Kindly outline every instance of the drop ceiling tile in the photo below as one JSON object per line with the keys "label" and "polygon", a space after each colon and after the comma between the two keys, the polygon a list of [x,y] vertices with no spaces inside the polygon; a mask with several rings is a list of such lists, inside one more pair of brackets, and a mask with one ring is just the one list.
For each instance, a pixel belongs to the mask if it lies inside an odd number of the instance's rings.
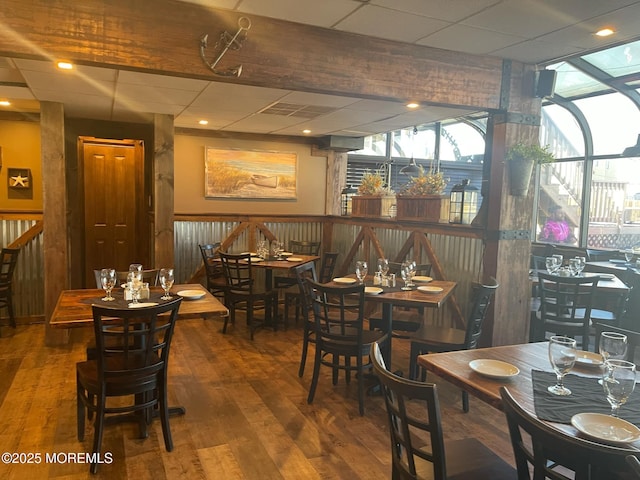
{"label": "drop ceiling tile", "polygon": [[284,18],[292,22],[300,23],[324,27],[330,27],[353,11],[362,6],[359,2],[348,0],[270,0],[267,2],[263,0],[242,0],[238,8],[242,12],[255,14],[273,18]]}
{"label": "drop ceiling tile", "polygon": [[544,62],[549,59],[555,59],[574,54],[579,53],[581,49],[568,45],[562,45],[532,40],[508,47],[503,49],[499,49],[491,54],[505,58],[517,59],[526,63],[536,64]]}
{"label": "drop ceiling tile", "polygon": [[460,24],[455,24],[443,29],[415,42],[422,45],[479,55],[487,55],[496,50],[502,48],[521,42],[526,39],[515,35],[510,35]]}
{"label": "drop ceiling tile", "polygon": [[0,99],[6,99],[10,100],[14,99],[33,100],[35,99],[31,91],[27,87],[23,87],[8,85],[4,85],[0,84]]}
{"label": "drop ceiling tile", "polygon": [[172,88],[167,88],[149,85],[118,83],[116,90],[116,97],[117,101],[126,102],[150,102],[162,104],[175,104],[181,106],[186,106],[192,103],[199,93],[187,90],[180,90]]}
{"label": "drop ceiling tile", "polygon": [[364,99],[352,104],[347,107],[350,110],[374,112],[378,112],[383,114],[394,115],[403,113],[407,111],[407,108],[404,104],[397,102]]}
{"label": "drop ceiling tile", "polygon": [[450,25],[450,23],[417,15],[375,6],[366,5],[335,25],[335,29],[375,37],[411,43],[442,28]]}
{"label": "drop ceiling tile", "polygon": [[114,82],[118,71],[113,69],[108,68],[80,65],[75,65],[72,70],[62,70],[58,69],[54,61],[53,62],[22,59],[14,59],[17,66],[23,73],[27,71],[32,72],[37,72],[56,73],[70,78],[83,77],[86,79],[94,79],[109,82]]}
{"label": "drop ceiling tile", "polygon": [[141,85],[166,88],[196,92],[200,92],[209,85],[209,81],[204,80],[170,76],[162,75],[158,75],[122,70],[120,69],[117,80],[118,84],[128,84]]}
{"label": "drop ceiling tile", "polygon": [[142,99],[125,99],[117,98],[114,104],[114,112],[124,111],[165,114],[176,115],[183,111],[185,107],[182,105],[171,104],[173,103],[147,101]]}
{"label": "drop ceiling tile", "polygon": [[371,0],[370,4],[428,17],[443,20],[450,22],[457,22],[494,4],[499,3],[499,0],[458,0],[454,1],[448,0]]}
{"label": "drop ceiling tile", "polygon": [[89,95],[98,95],[107,97],[111,97],[114,91],[115,85],[113,81],[109,81],[88,76],[75,74],[67,75],[68,72],[47,72],[25,70],[21,71],[28,85],[34,92],[39,91],[41,95],[48,92],[50,94],[45,97],[38,97],[39,100],[51,100],[51,96],[64,92]]}
{"label": "drop ceiling tile", "polygon": [[282,102],[301,105],[313,105],[339,108],[347,106],[359,101],[360,99],[349,97],[321,94],[306,92],[295,91],[288,93],[279,99],[278,102]]}

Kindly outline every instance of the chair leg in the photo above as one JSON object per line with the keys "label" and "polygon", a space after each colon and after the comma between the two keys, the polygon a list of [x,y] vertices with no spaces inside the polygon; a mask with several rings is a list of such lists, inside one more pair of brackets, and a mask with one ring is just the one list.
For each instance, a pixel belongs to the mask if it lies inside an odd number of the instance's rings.
{"label": "chair leg", "polygon": [[299,378],[303,376],[305,367],[308,350],[309,339],[310,331],[309,327],[308,322],[304,325],[303,336],[303,341],[301,357],[299,369],[298,374]]}
{"label": "chair leg", "polygon": [[172,437],[170,429],[168,404],[167,397],[167,391],[166,380],[160,382],[159,391],[160,415],[165,447],[168,452],[173,451],[173,444]]}
{"label": "chair leg", "polygon": [[411,342],[410,350],[409,365],[409,378],[416,381],[418,372],[417,367],[417,357],[421,352],[419,345],[415,342]]}
{"label": "chair leg", "polygon": [[[332,383],[333,385],[337,385],[339,372],[339,356],[334,354],[332,364],[333,364],[332,373]],[[346,363],[346,357],[345,359],[345,365]]]}
{"label": "chair leg", "polygon": [[16,328],[16,324],[15,320],[11,294],[10,292],[9,295],[7,299],[7,305],[9,316],[10,325],[14,328]]}
{"label": "chair leg", "polygon": [[319,373],[322,357],[321,349],[316,346],[315,360],[313,374],[308,396],[307,401],[308,404],[311,404],[313,401],[318,380],[319,376]]}
{"label": "chair leg", "polygon": [[77,404],[77,437],[79,441],[84,441],[85,425],[85,407],[83,399],[84,390],[77,379],[77,396],[76,400]]}
{"label": "chair leg", "polygon": [[464,413],[468,413],[469,411],[469,399],[468,394],[466,391],[462,391],[462,401],[463,411]]}
{"label": "chair leg", "polygon": [[[99,456],[103,434],[104,426],[104,409],[106,401],[104,394],[102,394],[98,400],[97,408],[96,417],[94,425],[94,437],[93,448],[92,452],[94,453],[96,458]],[[91,465],[90,470],[93,474],[97,473],[99,463],[94,461]]]}
{"label": "chair leg", "polygon": [[[362,417],[364,414],[364,371],[362,359],[362,356],[359,355],[356,360],[357,364],[357,372],[358,390],[359,412]],[[346,372],[349,372],[348,368]]]}

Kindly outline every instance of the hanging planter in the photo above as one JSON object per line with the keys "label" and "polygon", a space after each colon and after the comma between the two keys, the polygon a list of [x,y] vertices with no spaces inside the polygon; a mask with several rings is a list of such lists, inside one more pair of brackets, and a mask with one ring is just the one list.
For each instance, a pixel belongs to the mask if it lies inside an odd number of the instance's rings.
{"label": "hanging planter", "polygon": [[509,172],[510,190],[512,195],[517,196],[526,196],[528,192],[534,165],[539,164],[551,163],[555,160],[552,154],[548,151],[548,147],[541,147],[538,145],[518,143],[509,149],[505,157],[508,165]]}

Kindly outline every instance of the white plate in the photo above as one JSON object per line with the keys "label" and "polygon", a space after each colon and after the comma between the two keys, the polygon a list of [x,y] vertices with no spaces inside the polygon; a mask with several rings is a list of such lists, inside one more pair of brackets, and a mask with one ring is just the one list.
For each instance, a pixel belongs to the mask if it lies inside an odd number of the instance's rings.
{"label": "white plate", "polygon": [[622,419],[605,414],[593,413],[581,413],[573,416],[570,423],[580,432],[586,436],[604,443],[619,445],[630,443],[640,439],[640,429],[634,425]]}
{"label": "white plate", "polygon": [[603,364],[602,355],[592,352],[582,351],[578,351],[576,355],[576,363],[577,363],[583,366],[589,366],[598,367]]}
{"label": "white plate", "polygon": [[615,264],[624,264],[629,263],[625,261],[627,260],[617,259],[610,259],[609,262]]}
{"label": "white plate", "polygon": [[250,257],[251,262],[254,263],[262,262],[264,260],[260,257]]}
{"label": "white plate", "polygon": [[430,282],[433,280],[432,277],[426,276],[414,276],[412,280],[416,282],[420,282],[425,283]]}
{"label": "white plate", "polygon": [[431,286],[421,286],[417,287],[417,291],[418,290],[425,293],[439,293],[443,291],[443,288],[439,287]]}
{"label": "white plate", "polygon": [[296,262],[303,261],[304,259],[300,257],[295,257],[291,256],[287,258],[286,259],[286,260],[292,262]]}
{"label": "white plate", "polygon": [[187,300],[195,300],[204,297],[206,292],[202,290],[184,290],[177,292],[177,295]]}
{"label": "white plate", "polygon": [[356,279],[344,277],[336,277],[338,278],[333,278],[333,282],[337,283],[350,284],[355,283],[356,281]]}
{"label": "white plate", "polygon": [[368,294],[375,295],[379,294],[383,292],[383,289],[378,287],[372,287],[369,286],[365,287],[365,293]]}
{"label": "white plate", "polygon": [[611,274],[604,273],[600,273],[598,274],[597,274],[600,278],[608,280],[613,280],[615,277],[615,275]]}
{"label": "white plate", "polygon": [[469,362],[470,368],[477,373],[490,378],[499,379],[507,379],[519,374],[519,369],[515,366],[506,362],[490,359],[478,359]]}
{"label": "white plate", "polygon": [[152,302],[138,302],[140,303],[132,304],[132,303],[127,306],[130,308],[142,308],[156,306],[158,305],[158,303]]}
{"label": "white plate", "polygon": [[294,254],[291,252],[282,252],[281,255],[282,256],[286,257],[291,256]]}

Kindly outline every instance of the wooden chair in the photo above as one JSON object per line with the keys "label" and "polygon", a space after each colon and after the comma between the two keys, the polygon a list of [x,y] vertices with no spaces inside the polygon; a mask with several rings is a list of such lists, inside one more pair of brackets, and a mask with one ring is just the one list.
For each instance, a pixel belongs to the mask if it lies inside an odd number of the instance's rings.
{"label": "wooden chair", "polygon": [[[430,326],[425,326],[410,336],[411,341],[409,373],[409,378],[416,379],[418,374],[418,368],[417,359],[418,355],[459,350],[475,349],[482,332],[482,326],[492,299],[499,285],[495,283],[488,285],[481,284],[474,287],[471,305],[465,329]],[[469,408],[468,392],[462,391],[463,412],[468,412]],[[423,372],[423,382],[424,378],[426,372]]]}
{"label": "wooden chair", "polygon": [[630,330],[605,323],[595,323],[595,352],[599,352],[600,340],[601,333],[605,331],[620,333],[627,336],[627,350],[625,360],[635,363],[635,358],[636,350],[640,345],[640,332]]}
{"label": "wooden chair", "polygon": [[220,246],[220,242],[216,242],[211,244],[198,244],[203,261],[206,276],[207,288],[211,294],[219,298],[223,299],[227,287],[222,265],[220,261],[218,251]]}
{"label": "wooden chair", "polygon": [[[84,438],[86,410],[95,415],[92,453],[100,453],[106,417],[113,415],[120,417],[128,414],[139,423],[141,439],[148,436],[147,428],[154,406],[159,408],[166,451],[171,451],[173,447],[168,416],[167,393],[167,370],[170,346],[178,310],[183,299],[179,298],[157,306],[134,309],[125,308],[121,309],[93,306],[94,330],[98,358],[78,363],[76,367],[77,391],[77,437],[82,442]],[[91,466],[91,472],[96,474],[99,464],[95,461]],[[133,401],[125,403],[128,398]]]}
{"label": "wooden chair", "polygon": [[314,331],[315,333],[313,314],[313,302],[311,284],[305,280],[310,279],[317,282],[317,277],[314,262],[309,262],[295,268],[295,273],[298,284],[298,291],[296,295],[296,300],[300,302],[300,309],[303,315],[303,341],[300,364],[298,374],[300,378],[304,373],[309,343],[315,343]]}
{"label": "wooden chair", "polygon": [[[409,338],[409,334],[415,332],[422,326],[423,322],[424,308],[404,308],[394,307],[392,315],[392,334],[394,338]],[[369,329],[384,329],[382,318],[376,315],[369,318]],[[419,275],[429,276],[431,272],[432,264],[420,264],[416,266],[416,274]],[[389,273],[396,274],[397,279],[400,283],[400,273],[401,263],[395,262],[389,262]]]}
{"label": "wooden chair", "polygon": [[[300,316],[300,312],[302,308],[302,298],[303,296],[297,274],[295,269],[293,278],[296,280],[296,284],[284,290],[284,323],[286,328],[289,323],[289,309],[292,304],[295,308],[295,322],[298,323]],[[320,274],[319,279],[316,275],[314,266],[314,280],[324,283],[331,281],[337,261],[338,252],[328,252],[323,254],[320,269]],[[313,262],[308,262],[312,264]]]}
{"label": "wooden chair", "polygon": [[6,248],[2,248],[0,255],[0,309],[6,308],[8,312],[9,324],[15,329],[16,325],[14,314],[12,296],[13,296],[12,281],[20,249]]}
{"label": "wooden chair", "polygon": [[[231,314],[225,318],[222,333],[226,333],[228,322],[235,323],[236,309],[243,309],[246,313],[246,318],[251,340],[253,340],[255,330],[259,327],[271,324],[275,331],[277,324],[278,294],[276,290],[266,290],[256,286],[251,263],[251,254],[231,254],[223,252],[219,252],[227,287],[225,295],[225,303]],[[257,319],[255,314],[257,310],[264,310],[264,317],[261,321]]]}
{"label": "wooden chair", "polygon": [[544,340],[546,332],[574,337],[578,335],[581,339],[581,347],[584,351],[589,349],[591,305],[592,300],[595,295],[599,277],[562,277],[538,272],[538,287],[541,305],[535,320],[533,331],[534,340]]}
{"label": "wooden chair", "polygon": [[388,416],[388,425],[390,436],[392,463],[392,472],[390,477],[395,480],[414,479],[427,479],[444,480],[448,478],[460,480],[476,480],[485,479],[498,480],[515,478],[515,469],[475,438],[471,437],[456,441],[444,443],[437,389],[436,385],[404,379],[388,371],[377,343],[373,343],[370,352],[374,371],[380,382]]}
{"label": "wooden chair", "polygon": [[[365,368],[370,366],[369,353],[372,343],[389,341],[388,334],[383,332],[364,330],[363,325],[364,300],[365,296],[363,284],[343,286],[334,286],[318,283],[307,278],[311,291],[314,320],[315,354],[313,375],[307,400],[310,405],[313,401],[319,377],[320,367],[324,365],[330,367],[333,373],[333,385],[337,383],[339,370],[345,371],[346,383],[350,382],[351,372],[355,372],[358,383],[359,414],[364,416],[364,396]],[[355,359],[355,366],[351,363]]]}
{"label": "wooden chair", "polygon": [[597,443],[575,436],[569,435],[538,419],[523,409],[512,396],[506,387],[502,386],[500,392],[508,425],[518,473],[518,480],[529,480],[533,471],[533,479],[576,480],[589,480],[593,479],[608,480],[623,478],[630,478],[631,467],[626,463],[626,456],[639,453],[636,449],[609,446],[603,443]]}

